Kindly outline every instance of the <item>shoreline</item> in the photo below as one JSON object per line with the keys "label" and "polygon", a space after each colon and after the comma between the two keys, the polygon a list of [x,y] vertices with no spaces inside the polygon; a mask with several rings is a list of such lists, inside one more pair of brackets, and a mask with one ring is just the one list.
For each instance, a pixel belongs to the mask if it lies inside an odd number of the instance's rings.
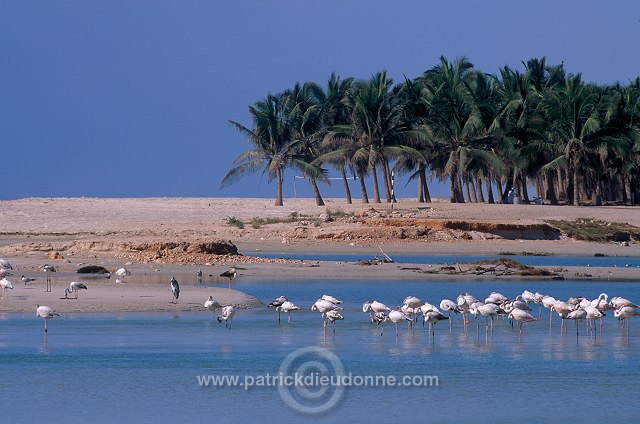
{"label": "shoreline", "polygon": [[[433,272],[437,264],[386,264],[365,266],[350,262],[273,259],[257,259],[250,256],[268,253],[345,254],[359,255],[363,261],[384,254],[391,256],[420,255],[498,256],[507,260],[513,254],[570,256],[581,257],[601,256],[639,258],[640,243],[598,243],[578,241],[562,236],[547,240],[537,231],[524,238],[514,234],[499,235],[478,231],[462,231],[438,227],[445,219],[460,222],[526,226],[539,224],[559,217],[592,219],[640,226],[640,215],[637,208],[613,207],[581,207],[518,205],[452,204],[445,202],[422,204],[409,200],[400,200],[391,212],[387,204],[347,204],[339,199],[325,199],[327,207],[316,207],[311,199],[289,199],[283,207],[274,207],[271,199],[150,198],[137,199],[55,198],[30,198],[0,202],[0,257],[9,259],[14,268],[10,281],[15,287],[8,302],[0,299],[0,312],[33,312],[39,302],[57,302],[64,309],[75,302],[81,312],[206,311],[202,305],[209,295],[219,296],[219,303],[253,307],[261,305],[261,301],[241,292],[226,292],[226,279],[217,276],[233,265],[239,268],[239,278],[350,278],[383,280],[404,279],[484,281],[494,279],[521,282],[554,277],[501,276]],[[115,287],[115,279],[93,282],[89,290],[81,292],[78,302],[58,299],[71,280],[84,281],[84,274],[74,274],[80,265],[100,265],[112,271],[125,265],[133,274],[122,298],[120,287]],[[640,269],[619,267],[555,267],[556,277],[589,281],[632,281],[640,279]],[[193,286],[183,292],[178,306],[169,304],[168,282],[172,275],[194,276],[199,267],[215,287]],[[19,277],[23,274],[37,279],[34,286],[42,290],[45,276],[40,268],[46,263],[54,264],[60,273],[51,274],[60,293],[45,298],[31,289],[24,289]],[[177,251],[214,240],[226,242],[244,256],[229,254],[220,255]],[[160,282],[152,284],[136,284],[136,276],[147,274]],[[322,213],[348,213],[345,218],[323,221]],[[157,250],[159,242],[178,246],[175,251]],[[414,230],[416,224],[427,225],[432,222],[436,229]],[[230,224],[230,217],[245,221],[243,228]],[[131,242],[147,247],[146,251],[133,250]],[[402,224],[402,230],[384,220],[390,218]],[[423,231],[427,236],[414,238],[411,231]]]}

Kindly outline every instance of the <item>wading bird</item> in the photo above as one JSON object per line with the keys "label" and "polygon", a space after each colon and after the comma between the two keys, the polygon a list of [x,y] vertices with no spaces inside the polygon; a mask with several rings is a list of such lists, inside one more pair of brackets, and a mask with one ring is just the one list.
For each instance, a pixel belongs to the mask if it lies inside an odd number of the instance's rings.
{"label": "wading bird", "polygon": [[279,323],[281,322],[281,318],[280,314],[281,312],[282,311],[277,308],[289,300],[286,297],[281,295],[268,304],[267,307],[275,307],[278,312],[278,319]]}
{"label": "wading bird", "polygon": [[52,291],[51,282],[51,274],[52,272],[56,272],[56,270],[54,266],[49,264],[45,264],[42,269],[46,274],[46,288],[45,292],[50,292]]}
{"label": "wading bird", "polygon": [[523,323],[528,322],[534,321],[538,320],[526,311],[521,309],[514,309],[509,313],[508,318],[517,321],[519,325],[519,333],[521,336],[522,332]]}
{"label": "wading bird", "polygon": [[0,268],[9,269],[7,270],[12,270],[13,268],[9,261],[7,259],[1,258],[0,259]]}
{"label": "wading bird", "polygon": [[333,324],[333,332],[335,336],[336,326],[335,322],[338,320],[343,320],[344,318],[338,311],[338,310],[333,309],[335,310],[329,310],[323,313],[322,315],[324,323],[324,324],[323,328],[326,335],[326,326],[332,324]]}
{"label": "wading bird", "polygon": [[230,332],[231,326],[231,321],[235,314],[235,310],[233,306],[227,305],[229,306],[224,306],[221,311],[221,316],[220,314],[217,318],[217,319],[220,324],[223,320],[225,321],[225,325],[228,329]]}
{"label": "wading bird", "polygon": [[414,321],[404,313],[401,311],[397,309],[390,311],[386,319],[394,323],[396,328],[396,340],[398,337],[398,324],[403,321],[407,321],[407,322],[411,323]]}
{"label": "wading bird", "polygon": [[222,307],[220,303],[215,300],[214,300],[212,296],[209,296],[208,300],[204,302],[204,307],[213,312],[214,311],[221,308]]}
{"label": "wading bird", "polygon": [[180,289],[178,281],[177,281],[174,276],[170,281],[170,288],[172,292],[173,296],[171,303],[175,303],[177,304],[180,293]]}
{"label": "wading bird", "polygon": [[36,316],[40,318],[44,318],[44,332],[47,333],[48,331],[47,323],[48,319],[59,316],[52,307],[42,305],[44,306],[37,305],[37,307]]}
{"label": "wading bird", "polygon": [[8,299],[8,291],[6,290],[10,289],[13,290],[13,286],[11,282],[5,278],[0,279],[0,288],[2,288],[2,299]]}
{"label": "wading bird", "polygon": [[87,286],[82,283],[78,282],[71,282],[68,289],[65,289],[65,298],[68,298],[69,293],[75,293],[75,299],[78,299],[78,291],[83,289],[87,291]]}
{"label": "wading bird", "polygon": [[289,301],[284,301],[281,305],[276,307],[277,312],[278,310],[279,316],[279,323],[280,321],[280,312],[284,312],[287,313],[288,317],[288,324],[290,324],[290,312],[293,311],[301,309],[296,305]]}
{"label": "wading bird", "polygon": [[236,278],[237,274],[237,271],[235,267],[231,267],[230,269],[220,274],[220,277],[225,277],[229,279],[229,285],[228,287],[230,291],[230,285],[232,280]]}

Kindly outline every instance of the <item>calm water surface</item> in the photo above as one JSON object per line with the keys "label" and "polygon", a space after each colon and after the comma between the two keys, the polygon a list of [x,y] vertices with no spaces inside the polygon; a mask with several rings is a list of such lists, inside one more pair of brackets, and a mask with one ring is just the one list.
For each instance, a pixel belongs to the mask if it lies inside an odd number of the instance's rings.
{"label": "calm water surface", "polygon": [[[494,289],[512,297],[526,289],[564,298],[579,295],[594,299],[602,291],[636,300],[640,299],[640,284],[635,282],[455,282],[262,279],[239,281],[234,286],[267,302],[283,294],[304,309],[293,314],[291,325],[278,324],[276,311],[267,308],[239,311],[229,332],[209,312],[168,314],[67,314],[50,322],[48,338],[43,338],[43,323],[32,314],[0,314],[0,409],[3,422],[222,422],[244,422],[296,420],[303,422],[361,422],[384,421],[450,422],[471,419],[475,422],[565,422],[636,421],[640,408],[640,320],[631,323],[630,337],[622,336],[616,318],[605,317],[602,338],[586,335],[583,323],[576,338],[574,323],[569,324],[567,334],[561,335],[557,316],[550,333],[548,311],[543,309],[540,321],[526,324],[522,336],[503,319],[495,324],[493,338],[486,338],[483,319],[478,333],[475,321],[465,333],[459,316],[453,317],[452,335],[446,322],[437,324],[433,340],[420,324],[410,333],[403,324],[396,342],[394,325],[386,324],[383,336],[361,309],[362,301],[377,299],[391,306],[399,305],[406,295],[415,295],[434,303],[467,290],[482,300]],[[276,375],[286,355],[306,346],[318,346],[335,354],[347,372],[355,375],[438,376],[438,387],[347,387],[337,404],[322,415],[303,415],[285,404],[277,388],[199,387],[197,375]],[[323,332],[321,316],[309,310],[311,304],[325,292],[344,300],[344,321],[337,322],[336,331]]]}

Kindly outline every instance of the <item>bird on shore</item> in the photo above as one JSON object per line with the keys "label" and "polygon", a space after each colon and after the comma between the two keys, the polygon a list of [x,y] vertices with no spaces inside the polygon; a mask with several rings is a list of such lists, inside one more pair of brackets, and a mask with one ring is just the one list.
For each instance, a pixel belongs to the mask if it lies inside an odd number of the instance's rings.
{"label": "bird on shore", "polygon": [[217,318],[217,319],[220,324],[223,320],[225,321],[225,325],[228,329],[230,332],[231,328],[231,321],[235,314],[235,310],[233,306],[227,305],[229,306],[224,306],[221,311],[221,313]]}
{"label": "bird on shore", "polygon": [[68,298],[69,293],[75,293],[75,299],[78,299],[78,292],[83,289],[86,290],[88,289],[86,285],[82,283],[78,282],[71,282],[68,289],[65,289],[65,299]]}
{"label": "bird on shore", "polygon": [[8,269],[9,270],[13,270],[13,268],[9,261],[7,259],[1,258],[0,259],[0,268]]}
{"label": "bird on shore", "polygon": [[280,321],[280,312],[284,312],[287,313],[288,317],[288,324],[290,324],[290,312],[293,311],[301,309],[296,305],[289,301],[285,301],[280,305],[276,307],[277,312],[278,310],[279,316],[279,323]]}
{"label": "bird on shore", "polygon": [[278,319],[279,323],[281,322],[281,318],[280,313],[282,311],[277,308],[289,300],[286,297],[281,295],[268,304],[267,307],[275,307],[278,312]]}
{"label": "bird on shore", "polygon": [[31,282],[35,281],[37,279],[33,279],[28,277],[24,275],[22,275],[21,279],[25,285],[26,285]]}
{"label": "bird on shore", "polygon": [[0,266],[0,278],[4,278],[4,277],[13,275],[8,269],[2,268]]}
{"label": "bird on shore", "polygon": [[123,267],[121,268],[119,268],[114,274],[118,277],[122,277],[123,283],[124,282],[124,278],[123,277],[126,277],[131,275],[131,272],[127,269]]}
{"label": "bird on shore", "polygon": [[220,274],[220,277],[225,277],[229,279],[229,285],[228,287],[230,291],[230,289],[231,281],[237,277],[237,271],[235,267],[231,267],[230,269]]}
{"label": "bird on shore", "polygon": [[2,299],[8,299],[8,291],[6,290],[10,289],[13,290],[13,286],[11,282],[5,278],[0,279],[0,288],[2,288]]}
{"label": "bird on shore", "polygon": [[46,288],[45,292],[50,292],[52,291],[51,282],[51,274],[52,272],[56,272],[56,270],[54,266],[49,264],[45,264],[42,268],[43,270],[46,274]]}
{"label": "bird on shore", "polygon": [[177,304],[180,293],[180,289],[179,284],[175,277],[171,277],[173,278],[170,281],[170,288],[172,292],[173,296],[171,303],[175,303]]}
{"label": "bird on shore", "polygon": [[43,318],[45,323],[44,326],[44,332],[47,333],[48,331],[47,323],[48,319],[59,316],[60,315],[56,313],[54,309],[48,306],[42,305],[44,306],[37,305],[36,317]]}

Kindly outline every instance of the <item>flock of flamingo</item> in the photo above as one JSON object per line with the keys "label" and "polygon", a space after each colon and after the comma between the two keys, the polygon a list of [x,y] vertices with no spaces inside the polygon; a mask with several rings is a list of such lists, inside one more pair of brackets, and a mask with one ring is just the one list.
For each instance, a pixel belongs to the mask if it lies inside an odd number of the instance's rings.
{"label": "flock of flamingo", "polygon": [[[605,293],[601,293],[596,299],[590,300],[582,296],[572,297],[565,301],[556,299],[551,296],[526,290],[511,301],[501,293],[493,292],[483,301],[478,300],[471,294],[464,292],[457,296],[456,300],[444,299],[439,303],[439,308],[414,296],[409,296],[404,299],[402,306],[391,308],[376,300],[363,302],[362,311],[369,314],[371,323],[379,325],[383,335],[384,323],[394,322],[397,336],[399,323],[406,322],[410,329],[421,315],[424,323],[429,323],[429,335],[434,335],[435,325],[441,321],[449,320],[450,333],[452,330],[451,313],[462,314],[465,331],[469,325],[471,315],[478,321],[477,327],[479,332],[479,318],[485,317],[485,331],[488,336],[493,334],[493,320],[499,317],[507,317],[511,323],[518,323],[520,336],[525,323],[539,320],[542,307],[549,309],[549,327],[551,331],[554,311],[561,319],[561,331],[566,331],[566,319],[576,322],[576,335],[578,336],[578,322],[586,321],[587,331],[593,330],[593,321],[599,320],[600,331],[602,335],[602,319],[609,311],[613,311],[613,316],[621,322],[621,329],[629,334],[628,319],[640,315],[639,306],[627,299],[620,297],[610,297]],[[324,295],[311,306],[311,311],[321,313],[325,333],[327,327],[332,325],[335,334],[336,321],[343,320],[341,301],[330,295]],[[203,307],[211,311],[221,310],[217,318],[218,322],[223,322],[230,331],[232,318],[237,314],[233,305],[222,305],[210,295]],[[302,309],[281,295],[267,305],[278,311],[278,322],[281,323],[281,312],[287,313],[287,322],[291,324],[291,313]],[[0,259],[0,288],[2,288],[2,299],[8,299],[8,290],[13,289],[13,285],[6,277],[11,275],[12,265],[5,259]],[[48,319],[59,316],[52,307],[37,305],[37,317],[44,318],[46,334]],[[78,282],[71,282],[69,288],[65,289],[65,300],[71,293],[77,300],[79,291],[87,289],[86,285]],[[174,276],[170,281],[170,289],[172,293],[172,303],[177,303],[180,295],[180,286]],[[125,277],[130,276],[131,272],[124,267],[115,271],[116,284],[123,285]],[[51,274],[56,269],[51,265],[47,264],[42,267],[47,276],[46,291],[51,291]],[[227,277],[230,281],[237,276],[236,268],[223,272],[220,277]],[[531,304],[538,304],[538,319],[532,315]],[[23,275],[21,279],[26,284],[35,280]],[[201,270],[198,270],[198,279],[202,276]]]}

